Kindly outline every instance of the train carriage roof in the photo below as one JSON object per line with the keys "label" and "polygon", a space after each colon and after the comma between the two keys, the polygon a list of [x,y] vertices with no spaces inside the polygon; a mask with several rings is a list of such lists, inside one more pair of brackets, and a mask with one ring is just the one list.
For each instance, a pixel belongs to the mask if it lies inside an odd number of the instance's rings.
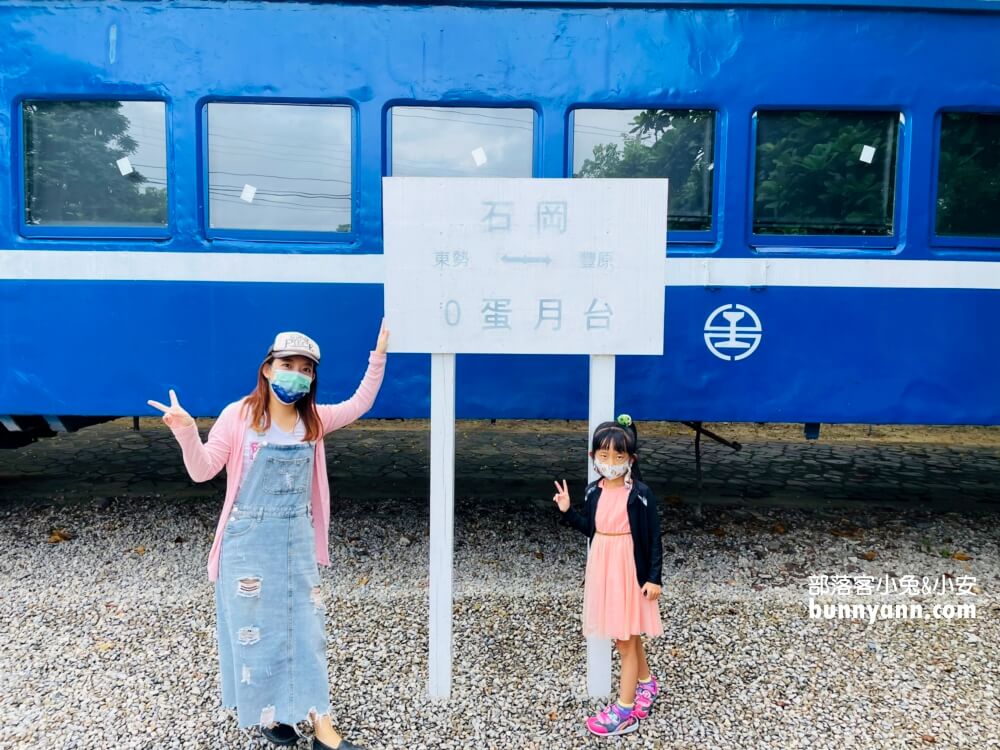
{"label": "train carriage roof", "polygon": [[[498,7],[503,6],[530,6],[631,7],[742,8],[747,7],[848,9],[1000,12],[1000,0],[607,0],[603,2],[597,0],[384,0],[384,4],[401,5],[434,5]],[[320,0],[327,2],[343,2],[343,0]]]}

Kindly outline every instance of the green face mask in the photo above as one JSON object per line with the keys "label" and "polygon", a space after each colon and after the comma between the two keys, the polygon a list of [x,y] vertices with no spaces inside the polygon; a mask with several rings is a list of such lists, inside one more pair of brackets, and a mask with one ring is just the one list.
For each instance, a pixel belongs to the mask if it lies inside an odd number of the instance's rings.
{"label": "green face mask", "polygon": [[271,388],[279,400],[286,404],[292,404],[308,394],[312,383],[312,378],[297,372],[286,370],[272,371],[270,382]]}

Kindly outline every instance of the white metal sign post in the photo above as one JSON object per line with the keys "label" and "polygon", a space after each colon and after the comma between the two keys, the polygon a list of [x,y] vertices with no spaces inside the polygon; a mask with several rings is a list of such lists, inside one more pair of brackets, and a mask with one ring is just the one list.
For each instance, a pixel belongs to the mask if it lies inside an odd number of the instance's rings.
{"label": "white metal sign post", "polygon": [[446,698],[450,695],[452,651],[452,596],[454,508],[455,420],[455,354],[431,354],[431,365],[430,539],[429,600],[429,695],[433,698]]}
{"label": "white metal sign post", "polygon": [[[667,181],[642,179],[506,179],[387,177],[383,179],[384,254],[386,263],[385,310],[395,352],[431,353],[431,432],[429,696],[446,699],[451,686],[454,477],[455,353],[590,354],[590,428],[614,415],[614,354],[662,354],[664,237],[666,232]],[[588,691],[595,696],[610,692],[610,644],[588,645]]]}
{"label": "white metal sign post", "polygon": [[[592,436],[600,423],[614,419],[615,370],[615,355],[591,355],[589,362],[589,415],[588,438]],[[611,641],[589,638],[587,645],[587,686],[588,694],[593,697],[607,695],[611,689],[612,666],[611,659]],[[588,482],[594,481],[599,477],[591,464],[588,460]]]}

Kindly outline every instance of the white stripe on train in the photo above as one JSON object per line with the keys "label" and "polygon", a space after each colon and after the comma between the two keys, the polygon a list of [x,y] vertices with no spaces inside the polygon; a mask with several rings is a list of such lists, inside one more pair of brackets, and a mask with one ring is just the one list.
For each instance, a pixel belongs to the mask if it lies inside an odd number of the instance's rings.
{"label": "white stripe on train", "polygon": [[[94,251],[76,250],[0,250],[0,279],[13,280],[245,282],[383,284],[385,275],[382,255]],[[676,257],[665,259],[665,284],[671,286],[747,287],[830,287],[1000,290],[1000,262],[944,260],[794,258],[740,259]]]}

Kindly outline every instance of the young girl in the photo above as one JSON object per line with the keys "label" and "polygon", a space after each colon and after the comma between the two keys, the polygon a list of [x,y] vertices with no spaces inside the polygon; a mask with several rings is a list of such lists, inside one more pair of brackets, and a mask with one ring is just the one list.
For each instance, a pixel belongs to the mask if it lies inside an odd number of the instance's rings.
{"label": "young girl", "polygon": [[585,722],[591,733],[601,736],[626,734],[638,729],[639,721],[647,717],[658,694],[658,684],[649,669],[640,635],[659,636],[663,633],[657,601],[661,592],[662,543],[656,501],[648,486],[641,482],[637,458],[637,431],[629,416],[622,414],[617,421],[601,423],[594,432],[590,455],[600,479],[587,486],[582,513],[572,508],[567,483],[554,482],[557,490],[553,498],[567,523],[587,535],[591,540],[585,578],[583,625],[584,635],[614,640],[621,659],[619,699]]}
{"label": "young girl", "polygon": [[240,728],[259,725],[264,736],[278,745],[294,745],[299,737],[295,724],[307,718],[315,728],[314,750],[358,748],[336,733],[330,719],[324,607],[317,563],[328,565],[329,493],[323,435],[352,423],[371,408],[383,378],[388,338],[384,323],[358,391],[348,400],[331,406],[315,403],[320,349],[312,339],[298,332],[278,333],[258,371],[255,391],[224,408],[203,444],[193,418],[181,407],[172,389],[169,406],[152,400],[180,444],[186,468],[194,482],[210,480],[225,466],[227,470],[226,496],[208,563],[209,579],[216,582],[217,631],[223,707],[236,708]]}

